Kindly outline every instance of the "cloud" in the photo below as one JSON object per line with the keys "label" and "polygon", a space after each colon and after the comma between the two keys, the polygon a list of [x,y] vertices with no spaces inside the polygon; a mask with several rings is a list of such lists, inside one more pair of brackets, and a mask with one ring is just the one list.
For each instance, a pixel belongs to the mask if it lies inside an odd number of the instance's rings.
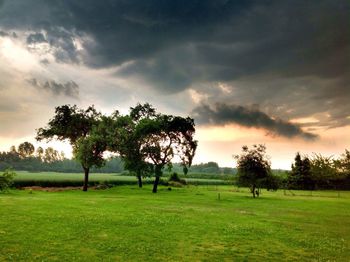
{"label": "cloud", "polygon": [[[100,1],[88,0],[84,1],[6,0],[0,10],[0,20],[1,30],[23,32],[27,46],[42,43],[49,45],[48,51],[58,63],[83,65],[93,69],[114,69],[113,76],[119,80],[132,81],[136,79],[146,86],[151,87],[158,93],[173,95],[193,89],[211,102],[243,104],[259,104],[268,115],[275,115],[283,119],[289,119],[312,116],[319,120],[319,125],[329,128],[349,125],[350,121],[347,117],[350,110],[350,104],[346,101],[350,99],[349,75],[350,31],[348,24],[350,16],[350,2],[345,0],[333,1],[326,0],[314,1],[235,1],[231,0],[205,1]],[[219,83],[223,83],[234,91],[224,94],[217,88],[211,88]],[[41,59],[48,65],[49,59]]]}
{"label": "cloud", "polygon": [[73,81],[69,81],[65,83],[57,83],[57,82],[53,80],[42,82],[38,81],[38,80],[34,78],[27,81],[31,84],[31,85],[39,90],[43,90],[48,91],[55,95],[63,95],[74,98],[78,98],[79,96],[79,85]]}
{"label": "cloud", "polygon": [[27,38],[27,44],[44,43],[48,41],[46,40],[44,35],[41,33],[33,33],[35,34],[30,34]]}
{"label": "cloud", "polygon": [[317,138],[317,135],[303,131],[299,125],[282,120],[273,118],[255,108],[251,108],[235,105],[230,105],[219,103],[217,103],[214,108],[210,107],[209,105],[203,104],[195,108],[192,113],[196,121],[200,124],[218,125],[237,124],[246,127],[252,127],[265,129],[269,134],[291,138],[300,137],[306,140],[313,140]]}

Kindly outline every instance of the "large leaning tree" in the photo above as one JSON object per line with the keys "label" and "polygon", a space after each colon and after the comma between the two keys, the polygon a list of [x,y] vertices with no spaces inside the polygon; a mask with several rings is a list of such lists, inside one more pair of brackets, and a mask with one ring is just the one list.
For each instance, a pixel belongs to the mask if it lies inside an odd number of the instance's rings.
{"label": "large leaning tree", "polygon": [[39,141],[46,139],[47,140],[56,139],[62,141],[69,141],[73,148],[73,154],[75,159],[82,164],[84,172],[84,180],[83,191],[87,191],[88,185],[89,171],[92,166],[100,167],[104,164],[103,153],[106,149],[107,143],[104,138],[104,134],[100,131],[105,129],[107,119],[102,117],[101,113],[97,112],[92,105],[85,110],[77,108],[77,106],[64,105],[62,106],[56,107],[54,117],[50,120],[45,128],[39,128],[37,131],[37,135],[36,139]]}
{"label": "large leaning tree", "polygon": [[253,148],[249,149],[246,145],[242,147],[242,154],[233,156],[237,160],[238,178],[238,184],[242,186],[247,186],[249,187],[254,198],[257,194],[259,197],[259,188],[265,184],[271,172],[270,162],[266,154],[266,149],[265,145],[260,144],[258,145],[253,145]]}
{"label": "large leaning tree", "polygon": [[151,175],[153,170],[151,164],[146,161],[146,155],[141,151],[143,134],[137,133],[136,128],[140,122],[145,119],[154,119],[157,115],[155,109],[149,104],[147,103],[142,105],[138,104],[134,107],[130,107],[130,114],[125,116],[120,116],[116,119],[115,126],[113,127],[115,134],[110,147],[110,150],[119,153],[124,163],[124,168],[135,174],[138,180],[138,184],[141,189],[142,185],[142,177]]}
{"label": "large leaning tree", "polygon": [[185,173],[187,172],[187,168],[191,165],[197,146],[197,142],[194,138],[195,128],[194,120],[190,117],[185,118],[177,116],[158,114],[154,119],[146,118],[141,120],[136,127],[136,135],[142,138],[141,153],[146,157],[146,161],[152,163],[154,171],[155,179],[152,192],[156,193],[160,178],[162,175],[163,171],[166,166],[171,167],[171,161],[177,156],[183,165]]}

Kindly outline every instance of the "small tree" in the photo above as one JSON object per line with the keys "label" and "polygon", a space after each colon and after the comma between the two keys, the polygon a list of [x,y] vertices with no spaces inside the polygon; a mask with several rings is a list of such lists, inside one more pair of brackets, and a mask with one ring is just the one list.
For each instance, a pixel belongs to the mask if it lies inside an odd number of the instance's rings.
{"label": "small tree", "polygon": [[78,140],[73,150],[73,154],[75,159],[82,165],[84,172],[84,178],[83,191],[87,191],[88,185],[89,174],[90,168],[94,166],[97,167],[101,167],[106,163],[103,157],[103,153],[106,149],[106,144],[102,137],[98,135],[92,135],[87,137],[83,137]]}
{"label": "small tree", "polygon": [[153,119],[144,119],[139,122],[136,128],[136,135],[142,137],[141,153],[146,156],[146,159],[152,164],[154,168],[155,179],[152,192],[156,193],[160,178],[162,175],[164,167],[167,166],[170,170],[171,166],[171,160],[177,155],[181,160],[185,174],[187,173],[188,169],[191,165],[197,146],[197,142],[193,138],[195,131],[194,119],[188,117],[186,118],[168,115],[158,115]]}
{"label": "small tree", "polygon": [[323,156],[320,154],[314,154],[310,162],[310,168],[312,179],[313,184],[316,184],[315,183],[320,187],[326,188],[330,188],[334,186],[334,182],[336,182],[339,178],[336,167],[336,163],[333,159],[332,157],[327,157]]}
{"label": "small tree", "polygon": [[296,155],[294,162],[292,165],[292,169],[289,175],[288,180],[288,187],[290,188],[301,189],[305,189],[309,190],[314,189],[315,184],[313,179],[312,178],[311,163],[310,159],[306,156],[302,158],[299,152]]}
{"label": "small tree", "polygon": [[146,156],[141,150],[143,134],[137,133],[136,130],[136,126],[144,119],[153,119],[157,116],[155,109],[149,104],[147,103],[142,105],[138,103],[135,108],[130,108],[130,114],[126,116],[119,116],[116,120],[116,125],[114,139],[112,139],[111,147],[113,152],[118,152],[123,160],[124,164],[124,168],[135,174],[138,180],[138,184],[141,189],[142,185],[142,176],[150,175],[153,171],[152,165],[145,161]]}
{"label": "small tree", "polygon": [[[50,120],[47,127],[38,129],[36,139],[39,141],[45,139],[49,140],[55,138],[59,140],[68,140],[73,148],[74,158],[80,162],[84,170],[84,182],[83,191],[87,191],[87,188],[89,172],[90,167],[94,165],[99,166],[104,163],[100,160],[101,154],[101,141],[100,137],[96,135],[97,131],[92,137],[92,132],[101,122],[102,117],[100,113],[96,111],[93,106],[88,107],[86,110],[78,109],[77,106],[64,105],[62,106],[56,107],[54,118]],[[98,127],[102,129],[102,126]]]}
{"label": "small tree", "polygon": [[259,187],[263,186],[271,171],[270,162],[266,155],[266,149],[265,145],[260,144],[258,145],[253,145],[253,149],[249,149],[247,146],[243,146],[241,155],[236,155],[233,157],[237,160],[238,178],[238,184],[242,186],[249,186],[254,198],[255,198],[257,192],[259,197]]}

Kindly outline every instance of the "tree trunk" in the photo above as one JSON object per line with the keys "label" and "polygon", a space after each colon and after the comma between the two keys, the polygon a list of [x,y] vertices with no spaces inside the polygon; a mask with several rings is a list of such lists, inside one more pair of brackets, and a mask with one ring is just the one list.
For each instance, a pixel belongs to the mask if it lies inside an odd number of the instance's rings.
{"label": "tree trunk", "polygon": [[159,178],[161,178],[156,174],[155,180],[154,183],[152,192],[155,193],[157,193],[157,187],[159,182]]}
{"label": "tree trunk", "polygon": [[157,193],[157,187],[159,183],[160,177],[162,174],[162,167],[160,166],[156,166],[155,169],[155,179],[152,192],[155,193]]}
{"label": "tree trunk", "polygon": [[87,191],[88,187],[89,172],[89,168],[84,168],[84,180],[83,191]]}
{"label": "tree trunk", "polygon": [[252,187],[253,198],[255,198],[255,190],[256,186],[254,184]]}
{"label": "tree trunk", "polygon": [[139,172],[137,176],[138,182],[139,189],[140,188],[142,188],[142,177],[140,173]]}

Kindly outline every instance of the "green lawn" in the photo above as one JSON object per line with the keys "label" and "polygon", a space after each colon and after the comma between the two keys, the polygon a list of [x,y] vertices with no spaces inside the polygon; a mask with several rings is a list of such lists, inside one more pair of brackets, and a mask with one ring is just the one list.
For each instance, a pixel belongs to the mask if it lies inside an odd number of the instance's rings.
{"label": "green lawn", "polygon": [[339,199],[336,192],[316,193],[310,197],[306,191],[304,196],[285,196],[283,191],[273,192],[264,192],[260,199],[252,199],[245,188],[236,193],[232,187],[224,186],[199,187],[193,186],[169,190],[161,186],[157,194],[151,194],[151,185],[139,189],[135,186],[121,186],[106,190],[49,192],[21,190],[14,190],[0,196],[0,261],[350,261],[350,192],[341,192]]}

